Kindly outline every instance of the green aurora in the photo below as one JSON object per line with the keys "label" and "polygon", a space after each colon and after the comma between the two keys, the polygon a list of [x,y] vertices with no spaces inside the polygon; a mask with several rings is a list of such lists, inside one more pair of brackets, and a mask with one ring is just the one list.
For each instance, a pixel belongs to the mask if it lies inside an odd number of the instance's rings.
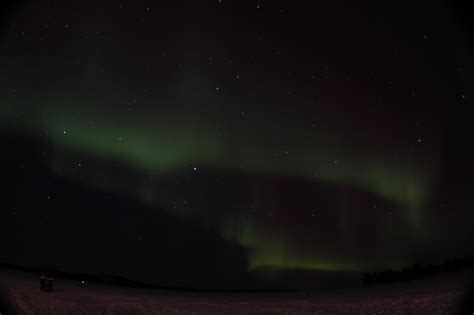
{"label": "green aurora", "polygon": [[[407,221],[419,236],[422,232],[422,212],[430,193],[430,169],[400,164],[385,158],[369,148],[341,148],[335,139],[297,129],[290,135],[291,139],[300,139],[283,149],[272,141],[272,136],[279,131],[271,125],[260,124],[238,132],[226,133],[218,132],[219,128],[205,117],[199,117],[199,122],[175,118],[158,119],[152,123],[141,124],[117,120],[98,120],[86,119],[84,113],[76,114],[59,111],[52,107],[37,114],[29,121],[24,121],[12,127],[46,138],[55,148],[48,164],[55,173],[109,190],[128,194],[150,204],[164,207],[176,215],[186,217],[199,216],[198,212],[188,208],[173,206],[172,200],[179,200],[180,191],[162,184],[157,186],[156,181],[144,182],[139,180],[118,184],[116,180],[104,182],[92,173],[77,172],[77,163],[66,157],[63,152],[73,152],[88,159],[98,159],[115,161],[140,174],[154,173],[156,177],[169,178],[183,170],[195,167],[200,169],[225,170],[293,177],[318,182],[354,187],[396,204],[406,212]],[[267,268],[336,271],[362,270],[365,266],[355,259],[337,258],[335,254],[308,254],[307,250],[301,251],[295,250],[293,244],[285,240],[285,235],[262,236],[255,224],[250,224],[236,232],[229,223],[231,216],[212,224],[211,228],[217,229],[223,238],[233,241],[250,250],[249,258],[249,269]],[[253,134],[259,134],[258,138],[248,138]],[[92,113],[91,117],[101,117],[96,113]],[[107,177],[114,178],[115,174],[111,173]],[[9,117],[8,113],[3,113],[2,117]],[[319,252],[315,249],[309,252]]]}

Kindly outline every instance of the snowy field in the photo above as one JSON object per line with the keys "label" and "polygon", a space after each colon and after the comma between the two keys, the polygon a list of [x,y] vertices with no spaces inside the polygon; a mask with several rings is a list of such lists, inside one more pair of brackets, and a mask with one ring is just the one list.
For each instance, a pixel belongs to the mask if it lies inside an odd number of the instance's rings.
{"label": "snowy field", "polygon": [[78,283],[66,280],[56,279],[53,293],[40,292],[38,275],[0,270],[0,295],[4,305],[8,305],[12,314],[223,314],[239,314],[243,313],[260,314],[286,313],[297,314],[455,314],[466,300],[466,290],[473,271],[472,269],[416,281],[397,284],[345,289],[302,292],[250,293],[181,292],[112,287],[104,285],[87,285],[81,288]]}

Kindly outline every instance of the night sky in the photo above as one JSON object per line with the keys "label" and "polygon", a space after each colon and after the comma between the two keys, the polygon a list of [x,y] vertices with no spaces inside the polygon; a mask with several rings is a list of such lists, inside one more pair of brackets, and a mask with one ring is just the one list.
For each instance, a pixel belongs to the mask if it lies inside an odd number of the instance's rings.
{"label": "night sky", "polygon": [[264,1],[217,0],[213,1],[34,1],[10,1],[0,21],[0,167],[3,184],[0,215],[1,261],[22,265],[87,273],[106,273],[154,284],[219,289],[302,288],[345,283],[349,275],[374,270],[410,266],[416,262],[433,263],[474,254],[471,246],[473,214],[472,118],[473,54],[470,26],[461,6],[433,1],[402,2]]}

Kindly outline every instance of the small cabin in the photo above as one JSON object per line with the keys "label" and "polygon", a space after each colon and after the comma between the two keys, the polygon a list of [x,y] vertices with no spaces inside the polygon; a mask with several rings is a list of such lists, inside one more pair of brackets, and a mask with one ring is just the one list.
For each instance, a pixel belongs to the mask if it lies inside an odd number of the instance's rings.
{"label": "small cabin", "polygon": [[41,291],[48,292],[53,292],[53,285],[54,279],[48,277],[42,276],[40,277]]}

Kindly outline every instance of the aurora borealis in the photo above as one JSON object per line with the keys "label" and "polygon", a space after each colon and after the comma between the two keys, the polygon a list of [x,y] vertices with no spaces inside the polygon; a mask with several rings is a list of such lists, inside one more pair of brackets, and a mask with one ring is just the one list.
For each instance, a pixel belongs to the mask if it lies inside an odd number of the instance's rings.
{"label": "aurora borealis", "polygon": [[[219,1],[173,3],[126,1],[83,2],[69,5],[48,1],[27,1],[14,5],[4,20],[0,37],[0,125],[6,138],[2,156],[8,187],[2,220],[9,227],[3,230],[25,247],[6,249],[1,259],[21,263],[36,261],[27,248],[49,244],[54,267],[121,274],[142,281],[194,287],[229,288],[265,287],[279,272],[299,270],[318,273],[358,272],[380,268],[400,268],[421,260],[430,261],[469,253],[471,202],[462,192],[469,186],[473,166],[464,168],[461,176],[455,159],[467,161],[470,153],[458,140],[466,119],[457,115],[470,101],[472,50],[456,24],[444,17],[456,14],[435,4],[427,10],[419,3],[408,13],[402,4],[391,7],[365,3],[342,10],[334,5]],[[215,265],[223,273],[203,285],[201,273],[210,276]],[[56,235],[65,226],[76,234]],[[80,263],[93,254],[97,262]],[[318,285],[291,283],[289,287]],[[73,243],[74,251],[61,250]],[[24,189],[32,195],[23,201]],[[112,253],[101,250],[110,244]],[[32,225],[40,232],[28,232]],[[418,23],[423,11],[424,24]]]}

